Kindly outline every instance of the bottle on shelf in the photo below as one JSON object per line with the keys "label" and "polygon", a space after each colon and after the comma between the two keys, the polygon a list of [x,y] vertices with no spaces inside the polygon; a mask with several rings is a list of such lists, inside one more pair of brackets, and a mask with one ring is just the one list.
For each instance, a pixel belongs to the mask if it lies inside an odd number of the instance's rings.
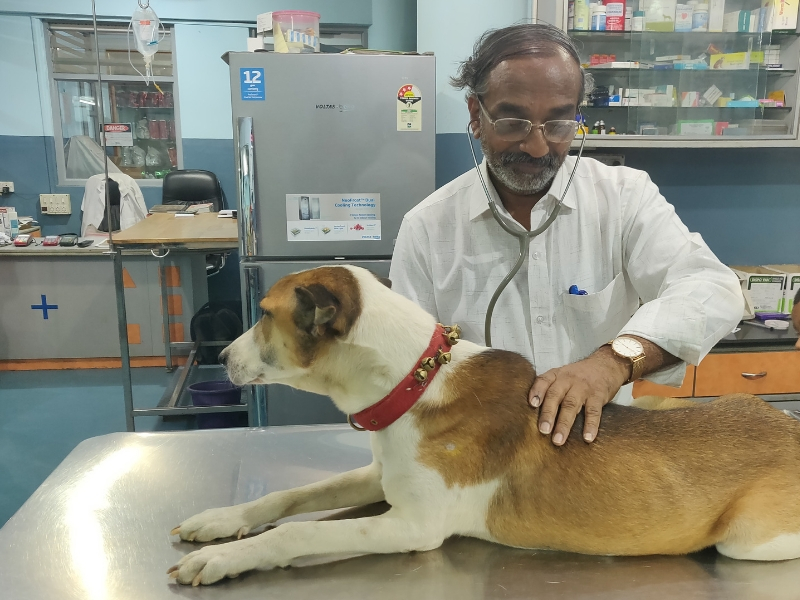
{"label": "bottle on shelf", "polygon": [[575,0],[574,11],[574,29],[578,31],[588,31],[590,27],[590,22],[589,5],[588,0]]}
{"label": "bottle on shelf", "polygon": [[596,121],[590,133],[596,135],[600,133],[600,128],[599,130],[600,125],[600,121]]}
{"label": "bottle on shelf", "polygon": [[614,126],[611,126],[608,132],[608,135],[618,135]]}
{"label": "bottle on shelf", "polygon": [[605,124],[603,120],[600,120],[599,125],[599,132],[601,135],[605,135],[606,133],[606,128]]}

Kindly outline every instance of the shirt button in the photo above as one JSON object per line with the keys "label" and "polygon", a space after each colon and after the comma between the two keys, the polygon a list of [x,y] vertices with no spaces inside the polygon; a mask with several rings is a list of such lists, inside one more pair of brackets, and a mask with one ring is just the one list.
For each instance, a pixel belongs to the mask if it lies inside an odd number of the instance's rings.
{"label": "shirt button", "polygon": [[544,323],[545,319],[543,316],[539,316],[536,318],[536,322],[539,324],[540,324]]}
{"label": "shirt button", "polygon": [[538,252],[534,252],[533,255],[532,254],[534,260],[538,260],[540,255],[539,254]]}

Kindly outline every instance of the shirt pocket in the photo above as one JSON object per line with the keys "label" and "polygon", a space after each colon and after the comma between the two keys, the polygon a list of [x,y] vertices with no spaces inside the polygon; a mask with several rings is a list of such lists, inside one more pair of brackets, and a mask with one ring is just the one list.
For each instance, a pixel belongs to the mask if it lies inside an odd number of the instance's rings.
{"label": "shirt pocket", "polygon": [[635,310],[630,305],[625,278],[620,272],[606,287],[599,292],[585,295],[561,294],[565,308],[567,328],[571,346],[571,362],[585,358],[601,346],[615,338],[629,320]]}

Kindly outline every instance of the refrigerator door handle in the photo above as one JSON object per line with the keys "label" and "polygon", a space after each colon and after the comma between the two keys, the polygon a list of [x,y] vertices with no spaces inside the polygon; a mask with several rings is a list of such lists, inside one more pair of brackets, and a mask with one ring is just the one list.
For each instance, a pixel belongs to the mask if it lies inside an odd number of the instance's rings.
{"label": "refrigerator door handle", "polygon": [[[261,269],[259,265],[242,263],[243,285],[243,315],[245,331],[254,326],[260,318],[260,309],[259,305],[261,293]],[[262,427],[268,425],[267,414],[267,385],[251,385],[247,391],[248,402],[249,406],[248,413],[249,427]]]}
{"label": "refrigerator door handle", "polygon": [[236,156],[238,203],[238,218],[241,256],[256,256],[258,251],[255,227],[256,223],[256,203],[257,193],[255,175],[255,169],[254,130],[252,117],[239,117],[235,131]]}
{"label": "refrigerator door handle", "polygon": [[243,299],[245,324],[244,322],[244,329],[246,330],[254,326],[258,321],[260,317],[260,310],[259,306],[261,291],[261,287],[260,278],[261,270],[258,264],[249,263],[243,263],[244,285],[244,295]]}

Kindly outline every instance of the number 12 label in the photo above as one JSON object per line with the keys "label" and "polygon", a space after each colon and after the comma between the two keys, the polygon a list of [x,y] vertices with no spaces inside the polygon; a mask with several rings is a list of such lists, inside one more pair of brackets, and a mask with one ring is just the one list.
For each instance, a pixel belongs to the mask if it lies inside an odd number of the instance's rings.
{"label": "number 12 label", "polygon": [[265,100],[264,68],[240,68],[241,98],[244,101]]}

